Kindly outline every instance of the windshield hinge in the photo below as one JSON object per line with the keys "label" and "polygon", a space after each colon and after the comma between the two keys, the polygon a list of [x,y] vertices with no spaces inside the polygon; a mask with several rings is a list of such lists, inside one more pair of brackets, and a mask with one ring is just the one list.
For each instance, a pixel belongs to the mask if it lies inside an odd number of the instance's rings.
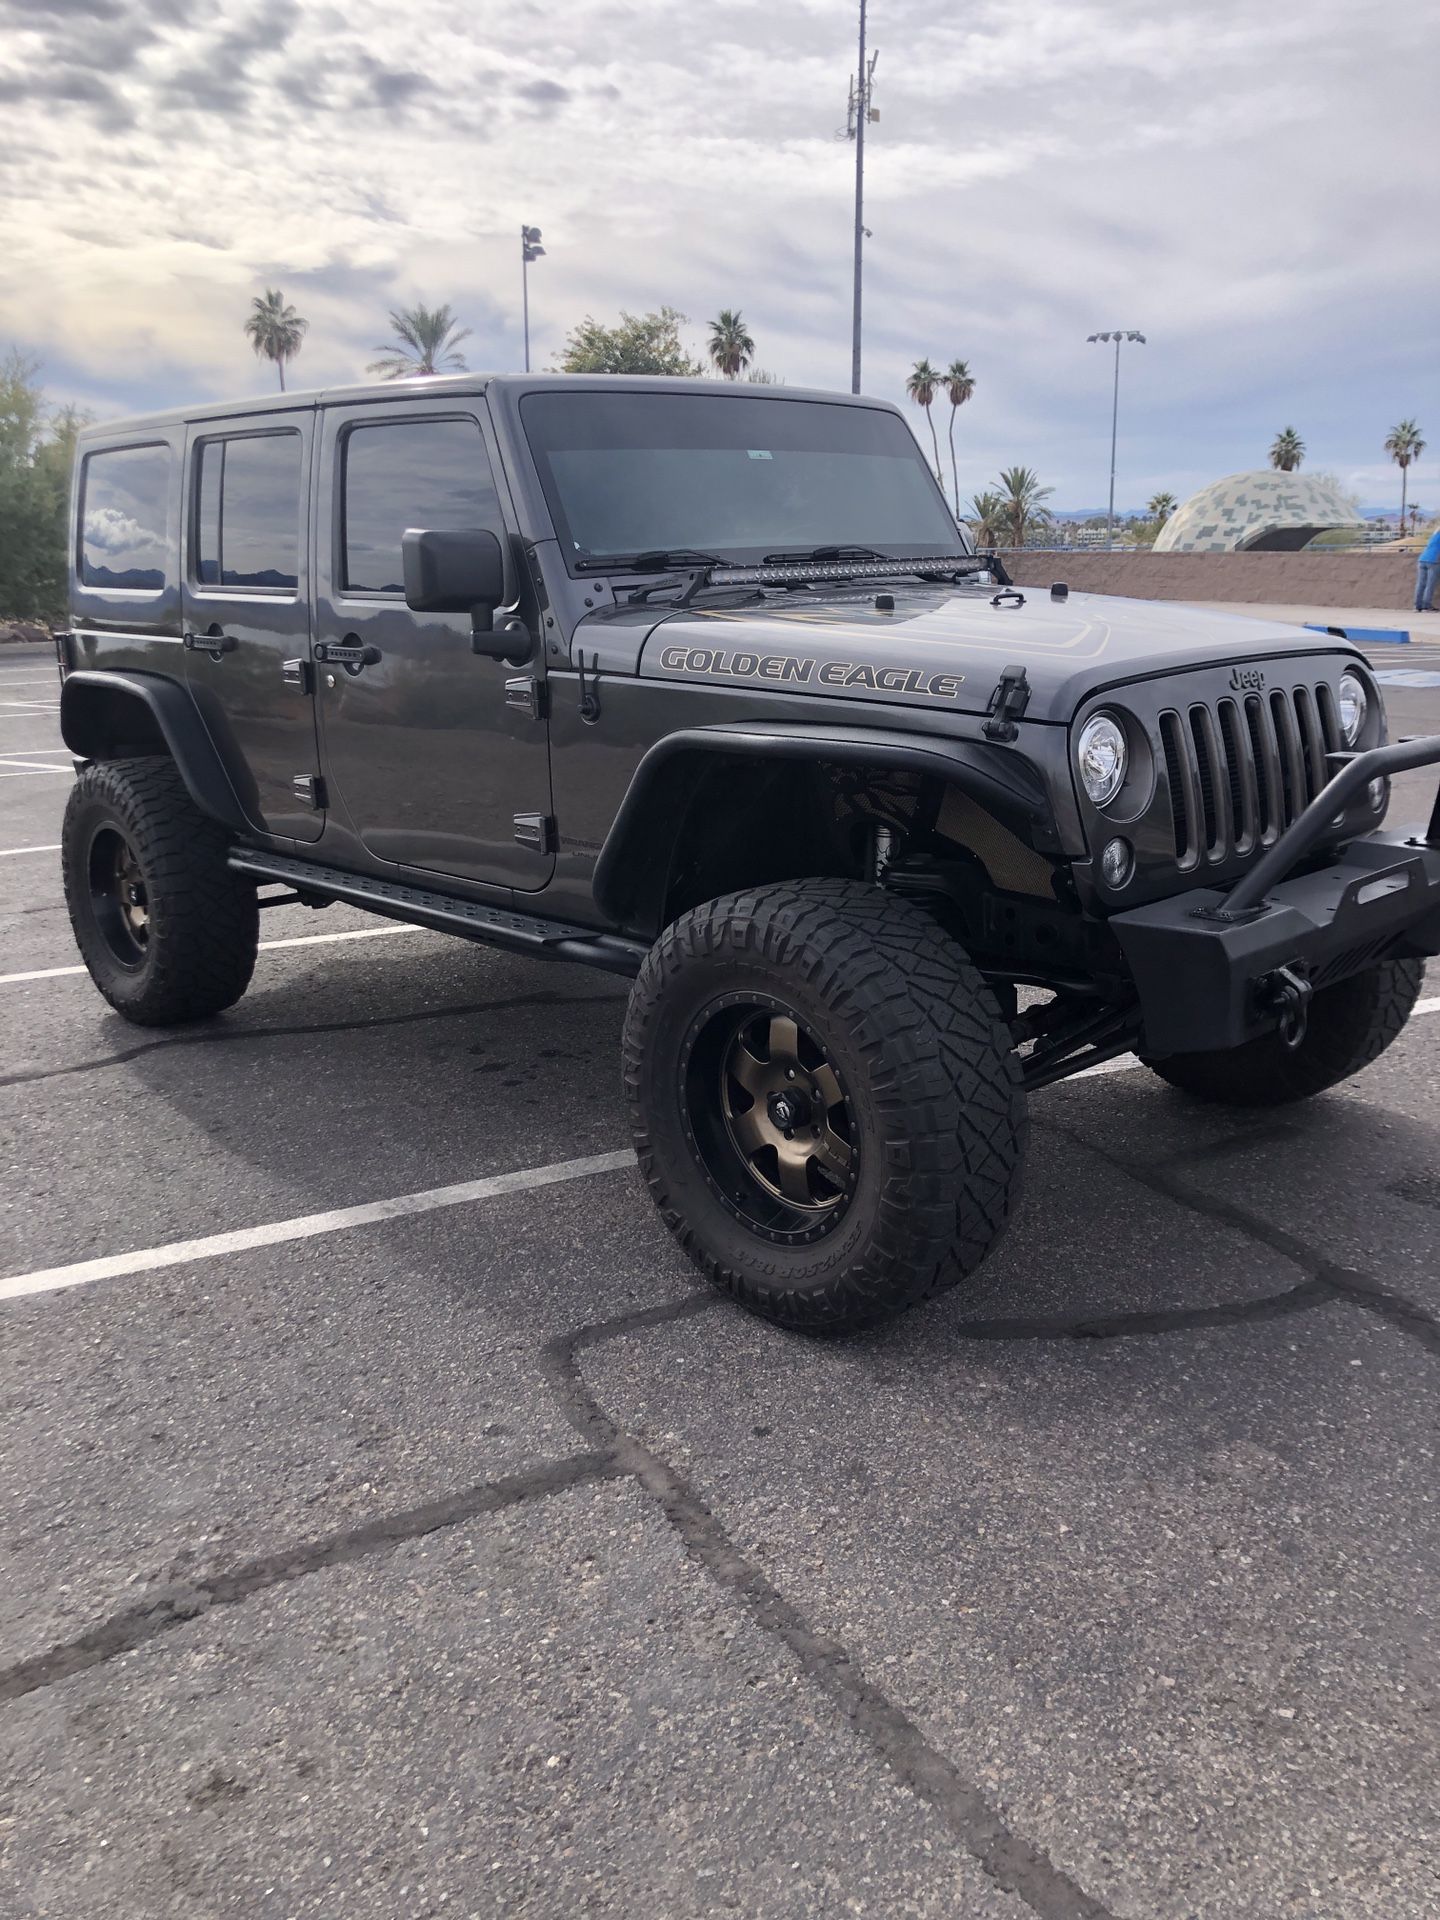
{"label": "windshield hinge", "polygon": [[582,721],[593,725],[600,718],[601,710],[599,689],[598,652],[591,655],[590,676],[587,684],[585,657],[582,650],[577,649],[576,660],[579,679],[579,713]]}
{"label": "windshield hinge", "polygon": [[982,730],[987,739],[1009,743],[1018,737],[1017,721],[1022,717],[1028,705],[1031,693],[1024,665],[1010,665],[1004,669],[990,697]]}

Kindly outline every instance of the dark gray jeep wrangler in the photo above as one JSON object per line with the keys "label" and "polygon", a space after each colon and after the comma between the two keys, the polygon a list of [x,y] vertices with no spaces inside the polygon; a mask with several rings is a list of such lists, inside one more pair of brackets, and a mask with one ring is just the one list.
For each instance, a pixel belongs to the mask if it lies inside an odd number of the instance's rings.
{"label": "dark gray jeep wrangler", "polygon": [[1347,644],[1289,628],[1148,603],[1012,588],[998,558],[971,551],[896,409],[833,395],[664,380],[464,376],[196,409],[86,431],[74,491],[72,631],[61,639],[63,737],[82,764],[63,829],[65,887],[79,948],[101,993],[131,1021],[157,1025],[217,1015],[246,990],[262,906],[347,900],[382,915],[634,977],[623,1041],[623,1080],[641,1167],[666,1223],[713,1282],[781,1324],[820,1329],[859,1325],[952,1285],[976,1269],[1007,1222],[1021,1168],[1027,1092],[1132,1049],[1173,1085],[1206,1099],[1257,1106],[1310,1097],[1371,1062],[1403,1026],[1440,937],[1440,816],[1422,842],[1380,836],[1391,773],[1440,760],[1440,738],[1390,745],[1375,679]]}

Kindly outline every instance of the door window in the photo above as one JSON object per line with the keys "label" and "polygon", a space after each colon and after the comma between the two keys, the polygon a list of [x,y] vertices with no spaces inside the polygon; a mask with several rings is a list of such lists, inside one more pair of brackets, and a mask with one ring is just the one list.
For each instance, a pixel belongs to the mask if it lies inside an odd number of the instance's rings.
{"label": "door window", "polygon": [[158,591],[166,585],[166,533],[171,454],[167,445],[152,445],[103,451],[88,456],[84,464],[80,517],[80,573],[83,586]]}
{"label": "door window", "polygon": [[350,592],[399,595],[403,592],[402,534],[411,527],[429,530],[486,529],[503,534],[499,501],[479,425],[473,418],[364,424],[349,429],[342,443],[343,501],[343,585]]}
{"label": "door window", "polygon": [[207,440],[199,448],[196,494],[196,584],[282,593],[295,590],[298,583],[301,525],[302,442],[298,432],[279,433]]}

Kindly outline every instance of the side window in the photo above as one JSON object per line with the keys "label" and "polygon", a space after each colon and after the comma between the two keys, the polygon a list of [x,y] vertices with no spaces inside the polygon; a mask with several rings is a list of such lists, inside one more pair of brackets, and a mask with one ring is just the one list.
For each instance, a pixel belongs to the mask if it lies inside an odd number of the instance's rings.
{"label": "side window", "polygon": [[486,528],[502,533],[502,518],[490,465],[478,422],[454,419],[359,425],[348,430],[342,442],[343,532],[342,586],[350,592],[403,593],[402,534],[408,528],[435,530]]}
{"label": "side window", "polygon": [[81,584],[87,587],[160,591],[166,586],[167,552],[167,505],[172,453],[162,444],[95,452],[86,457],[82,480],[80,513],[79,566]]}
{"label": "side window", "polygon": [[200,586],[244,588],[282,592],[298,587],[301,524],[302,441],[299,433],[289,432],[205,440],[198,449],[196,492],[195,579]]}

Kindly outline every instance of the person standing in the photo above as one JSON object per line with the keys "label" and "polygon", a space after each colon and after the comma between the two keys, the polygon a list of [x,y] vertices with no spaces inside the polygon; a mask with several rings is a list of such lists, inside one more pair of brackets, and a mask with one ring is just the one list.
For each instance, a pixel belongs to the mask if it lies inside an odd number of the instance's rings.
{"label": "person standing", "polygon": [[1440,525],[1437,526],[1418,555],[1415,600],[1415,612],[1431,611],[1431,602],[1440,579]]}

